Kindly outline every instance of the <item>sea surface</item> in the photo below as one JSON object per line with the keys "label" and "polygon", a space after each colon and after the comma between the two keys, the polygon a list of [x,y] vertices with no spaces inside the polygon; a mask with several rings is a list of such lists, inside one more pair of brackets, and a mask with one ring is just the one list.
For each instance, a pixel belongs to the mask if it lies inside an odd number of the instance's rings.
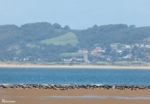
{"label": "sea surface", "polygon": [[142,69],[143,70],[137,69],[94,69],[85,69],[83,68],[79,69],[72,68],[74,69],[68,68],[0,68],[0,84],[80,84],[78,85],[85,84],[95,84],[114,85],[150,85],[150,70],[146,70]]}

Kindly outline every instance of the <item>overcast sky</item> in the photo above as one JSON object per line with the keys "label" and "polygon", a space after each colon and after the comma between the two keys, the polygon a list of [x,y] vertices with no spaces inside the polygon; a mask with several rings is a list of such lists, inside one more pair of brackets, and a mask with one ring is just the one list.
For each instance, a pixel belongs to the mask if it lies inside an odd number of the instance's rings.
{"label": "overcast sky", "polygon": [[136,25],[136,27],[146,26],[150,26],[150,0],[0,0],[0,25],[10,24],[14,24],[18,26],[28,23],[43,22],[55,23],[59,23],[62,27],[66,25],[68,25],[73,29],[85,29],[89,27],[91,27],[95,24],[100,25],[117,24],[124,23],[122,24],[132,25]]}

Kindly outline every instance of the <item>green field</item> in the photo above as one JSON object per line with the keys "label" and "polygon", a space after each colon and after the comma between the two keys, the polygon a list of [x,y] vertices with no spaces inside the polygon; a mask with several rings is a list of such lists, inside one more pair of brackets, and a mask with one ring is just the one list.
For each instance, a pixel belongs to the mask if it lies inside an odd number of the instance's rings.
{"label": "green field", "polygon": [[61,36],[57,37],[44,40],[41,41],[41,43],[50,45],[49,44],[57,45],[61,45],[72,44],[70,45],[75,46],[79,43],[77,38],[75,34],[71,32],[67,33]]}
{"label": "green field", "polygon": [[16,50],[16,54],[20,54],[21,52],[21,50]]}
{"label": "green field", "polygon": [[76,53],[61,53],[60,56],[63,57],[83,57],[84,56],[83,53],[79,53],[75,52]]}
{"label": "green field", "polygon": [[39,48],[41,47],[34,44],[29,44],[28,47],[33,48]]}

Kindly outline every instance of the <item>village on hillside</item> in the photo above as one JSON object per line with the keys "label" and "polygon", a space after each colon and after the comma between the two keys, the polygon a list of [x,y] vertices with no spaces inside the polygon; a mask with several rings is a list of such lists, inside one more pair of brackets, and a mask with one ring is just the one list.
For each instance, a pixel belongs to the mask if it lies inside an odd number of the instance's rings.
{"label": "village on hillside", "polygon": [[82,50],[78,50],[78,53],[83,53],[84,58],[80,58],[72,56],[72,58],[67,59],[63,59],[64,62],[88,62],[86,63],[92,62],[105,61],[109,62],[118,61],[150,61],[150,44],[136,44],[130,45],[126,44],[114,43],[115,44],[111,44],[110,47],[104,48],[100,47],[96,47],[92,50],[88,50],[84,49]]}
{"label": "village on hillside", "polygon": [[[72,63],[83,63],[100,62],[107,62],[124,61],[142,61],[149,62],[150,60],[150,44],[135,44],[131,45],[127,44],[114,43],[109,46],[105,47],[101,47],[97,45],[92,49],[90,50],[84,49],[80,49],[76,52],[73,52],[76,54],[68,53],[66,54],[72,54],[66,57],[60,56],[58,57],[62,60],[58,60],[57,62]],[[32,61],[37,62],[47,62],[48,58],[43,57],[41,58],[33,56],[20,57],[14,56],[12,60],[9,61],[30,62]],[[12,48],[8,49],[11,50],[11,49]],[[16,46],[15,48],[17,48]]]}

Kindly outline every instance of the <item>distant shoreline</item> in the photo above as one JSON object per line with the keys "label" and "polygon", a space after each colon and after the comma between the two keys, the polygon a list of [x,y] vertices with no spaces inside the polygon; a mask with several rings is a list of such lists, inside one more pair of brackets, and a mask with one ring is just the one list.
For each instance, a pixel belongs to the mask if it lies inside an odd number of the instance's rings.
{"label": "distant shoreline", "polygon": [[0,64],[0,68],[72,68],[77,69],[81,68],[90,69],[145,69],[150,70],[150,66],[128,66],[114,65],[48,65],[34,64]]}

